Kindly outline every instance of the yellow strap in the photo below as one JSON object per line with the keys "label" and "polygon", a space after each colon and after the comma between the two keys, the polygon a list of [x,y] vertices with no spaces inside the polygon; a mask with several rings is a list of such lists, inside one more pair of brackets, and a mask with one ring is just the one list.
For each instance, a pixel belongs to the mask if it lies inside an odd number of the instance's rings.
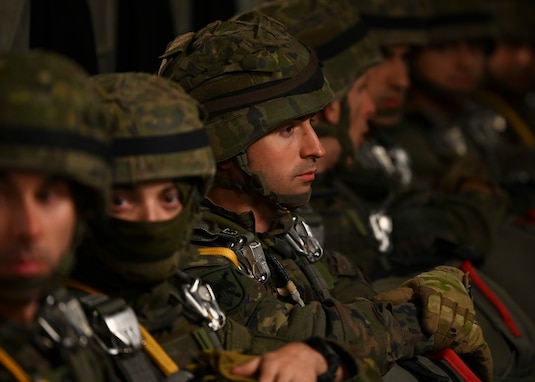
{"label": "yellow strap", "polygon": [[[169,376],[179,371],[179,367],[169,356],[165,351],[145,328],[140,323],[139,326],[143,339],[143,345],[148,354],[154,361],[166,376]],[[91,294],[96,294],[103,295],[103,293],[84,284],[72,279],[64,280],[64,284],[69,287],[78,289]]]}
{"label": "yellow strap", "polygon": [[478,95],[481,100],[490,104],[496,108],[500,112],[501,112],[517,135],[528,147],[535,148],[535,136],[526,123],[510,105],[498,95],[487,91],[481,91]]}
{"label": "yellow strap", "polygon": [[30,377],[14,359],[10,355],[6,353],[4,349],[0,347],[0,363],[2,363],[11,374],[15,377],[17,381],[22,382],[31,382],[32,380]]}
{"label": "yellow strap", "polygon": [[143,338],[144,342],[144,346],[147,351],[149,355],[160,368],[167,377],[179,371],[179,367],[168,355],[165,351],[151,335],[142,325],[139,325]]}
{"label": "yellow strap", "polygon": [[236,253],[230,249],[225,247],[206,247],[204,248],[198,248],[198,250],[201,255],[205,255],[220,256],[224,257],[231,261],[236,267],[239,267],[239,263],[238,260]]}

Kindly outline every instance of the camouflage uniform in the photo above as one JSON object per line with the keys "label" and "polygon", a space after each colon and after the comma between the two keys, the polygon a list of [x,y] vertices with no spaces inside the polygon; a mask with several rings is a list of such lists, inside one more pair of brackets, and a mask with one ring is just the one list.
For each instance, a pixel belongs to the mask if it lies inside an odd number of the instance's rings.
{"label": "camouflage uniform", "polygon": [[215,177],[219,186],[259,194],[279,208],[279,215],[266,233],[256,233],[253,212],[237,214],[205,201],[202,222],[195,228],[193,242],[201,247],[201,254],[212,255],[193,258],[184,266],[188,272],[198,275],[212,283],[221,306],[229,315],[257,332],[297,340],[313,335],[335,339],[355,346],[355,356],[370,357],[385,371],[395,360],[433,349],[433,337],[422,332],[418,319],[418,311],[412,303],[397,305],[375,304],[366,298],[375,293],[359,272],[355,271],[343,256],[333,252],[325,253],[304,222],[290,211],[293,207],[307,202],[309,195],[280,195],[272,191],[260,172],[252,174],[247,162],[247,149],[250,144],[286,122],[316,112],[332,99],[332,93],[317,70],[313,52],[288,35],[282,25],[270,18],[256,13],[247,18],[256,22],[234,21],[212,23],[198,32],[180,36],[168,45],[159,73],[178,82],[210,111],[207,126],[217,162],[233,158],[247,176],[242,185],[231,184],[228,179]]}
{"label": "camouflage uniform", "polygon": [[[192,223],[197,221],[198,210],[195,201],[206,192],[212,181],[215,166],[206,131],[201,128],[203,115],[198,104],[173,82],[147,74],[135,73],[98,75],[93,79],[115,103],[111,105],[117,114],[117,126],[114,136],[114,184],[119,186],[134,185],[138,182],[164,180],[173,180],[180,191],[184,208],[176,218],[161,222],[131,222],[116,218],[99,218],[90,222],[92,234],[79,249],[77,266],[74,273],[75,280],[110,295],[112,300],[123,299],[135,310],[141,323],[158,342],[179,370],[160,368],[167,376],[184,380],[248,380],[230,375],[230,367],[245,362],[250,356],[222,351],[227,350],[258,354],[275,349],[289,342],[285,339],[266,336],[256,337],[245,327],[225,317],[218,305],[211,288],[200,280],[179,271],[180,263],[189,257],[199,255],[189,245]],[[149,370],[155,366],[136,358],[127,363],[123,357],[122,368],[128,369],[134,379],[147,380]],[[374,367],[361,364],[362,376],[373,375]],[[146,352],[153,354],[147,347]]]}
{"label": "camouflage uniform", "polygon": [[[2,171],[32,171],[59,177],[73,183],[76,191],[78,217],[86,218],[90,209],[102,209],[107,198],[110,173],[107,161],[109,157],[109,138],[99,95],[91,86],[86,73],[78,66],[66,58],[50,53],[32,52],[25,55],[1,55],[0,60],[0,166]],[[63,257],[58,267],[48,280],[41,280],[38,285],[26,280],[2,280],[2,290],[40,289],[41,297],[35,319],[30,325],[17,324],[4,318],[0,319],[0,381],[34,380],[65,381],[111,381],[115,377],[108,372],[107,358],[98,345],[81,306],[73,296],[58,286],[59,278],[65,276],[72,260],[71,254],[67,253]]]}

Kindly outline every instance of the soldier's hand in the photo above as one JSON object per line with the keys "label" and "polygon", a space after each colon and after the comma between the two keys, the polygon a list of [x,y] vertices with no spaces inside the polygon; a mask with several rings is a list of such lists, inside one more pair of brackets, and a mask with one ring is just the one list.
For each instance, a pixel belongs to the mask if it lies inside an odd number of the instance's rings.
{"label": "soldier's hand", "polygon": [[327,371],[327,361],[320,353],[304,343],[300,342],[293,342],[273,351],[260,356],[245,364],[232,369],[232,373],[236,375],[250,377],[256,376],[259,382],[292,381],[305,381],[316,382],[318,376]]}
{"label": "soldier's hand", "polygon": [[422,309],[421,325],[423,330],[428,334],[434,334],[434,343],[433,350],[441,350],[447,347],[452,347],[456,353],[460,354],[473,371],[477,373],[485,382],[492,379],[493,364],[491,353],[484,339],[481,328],[475,320],[475,308],[469,292],[469,281],[468,274],[457,268],[448,266],[439,266],[428,272],[423,273],[407,281],[399,288],[381,293],[371,299],[374,301],[398,304],[410,302],[420,305]]}
{"label": "soldier's hand", "polygon": [[434,334],[434,350],[441,350],[447,347],[456,347],[462,342],[463,346],[458,347],[459,352],[472,352],[481,345],[482,336],[475,336],[471,332],[474,327],[475,317],[475,310],[473,302],[468,292],[468,275],[458,268],[447,266],[439,266],[430,271],[421,274],[407,281],[399,288],[379,294],[373,298],[374,301],[389,302],[396,304],[407,302],[412,302],[421,306],[422,310],[421,324],[424,331],[428,334]]}

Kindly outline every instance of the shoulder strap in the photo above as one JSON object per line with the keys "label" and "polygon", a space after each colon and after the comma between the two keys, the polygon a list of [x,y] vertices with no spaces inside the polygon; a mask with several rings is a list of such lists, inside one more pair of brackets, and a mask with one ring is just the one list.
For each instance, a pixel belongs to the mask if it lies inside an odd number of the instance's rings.
{"label": "shoulder strap", "polygon": [[[139,328],[141,332],[143,343],[143,348],[154,362],[155,362],[163,373],[167,376],[169,376],[179,371],[179,367],[169,356],[165,351],[145,328],[139,323]],[[73,288],[92,294],[104,295],[104,294],[93,288],[75,280],[69,279],[64,281],[64,284],[68,287]]]}
{"label": "shoulder strap", "polygon": [[231,261],[236,267],[239,267],[239,262],[236,253],[232,250],[226,247],[205,247],[203,248],[198,248],[198,253],[199,251],[200,255],[205,255],[220,256],[224,257]]}
{"label": "shoulder strap", "polygon": [[19,382],[31,382],[32,380],[30,377],[16,361],[0,346],[0,364],[4,365],[4,366],[15,378]]}

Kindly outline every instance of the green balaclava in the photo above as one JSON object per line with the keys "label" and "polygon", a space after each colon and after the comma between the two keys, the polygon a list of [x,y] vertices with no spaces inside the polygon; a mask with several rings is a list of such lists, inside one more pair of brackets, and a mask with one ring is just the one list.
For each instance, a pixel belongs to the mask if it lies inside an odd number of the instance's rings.
{"label": "green balaclava", "polygon": [[177,271],[180,258],[189,248],[189,241],[197,210],[194,201],[199,199],[199,194],[205,194],[211,184],[215,170],[215,163],[206,131],[203,127],[203,115],[198,103],[177,84],[164,78],[144,73],[115,73],[98,75],[92,78],[109,98],[111,112],[115,114],[116,126],[113,143],[113,184],[119,186],[132,186],[140,182],[155,181],[174,181],[180,192],[184,208],[176,218],[160,222],[138,222],[109,217],[97,219],[91,222],[91,231],[98,248],[94,254],[103,266],[120,277],[134,283],[157,283],[165,280]]}
{"label": "green balaclava", "polygon": [[[88,74],[70,59],[50,52],[33,51],[26,54],[5,54],[0,56],[0,171],[31,171],[60,177],[76,185],[75,194],[83,193],[83,198],[78,205],[78,223],[82,221],[88,211],[82,207],[104,211],[109,198],[110,172],[110,136],[101,96],[89,80]],[[73,256],[69,250],[63,257],[56,272],[45,280],[25,279],[0,280],[0,288],[8,292],[12,290],[39,290],[43,292],[57,279],[66,275],[70,268]]]}
{"label": "green balaclava", "polygon": [[227,179],[216,178],[217,185],[253,190],[281,205],[290,208],[307,203],[311,193],[303,195],[279,195],[272,192],[262,173],[254,173],[249,169],[246,151],[251,144],[285,123],[317,112],[332,100],[333,93],[323,74],[315,53],[289,34],[283,24],[264,14],[256,12],[247,21],[235,20],[213,22],[197,32],[179,36],[167,46],[158,75],[170,78],[181,85],[207,109],[209,116],[206,125],[217,162],[235,158],[247,176],[248,181],[242,185],[231,184]]}

